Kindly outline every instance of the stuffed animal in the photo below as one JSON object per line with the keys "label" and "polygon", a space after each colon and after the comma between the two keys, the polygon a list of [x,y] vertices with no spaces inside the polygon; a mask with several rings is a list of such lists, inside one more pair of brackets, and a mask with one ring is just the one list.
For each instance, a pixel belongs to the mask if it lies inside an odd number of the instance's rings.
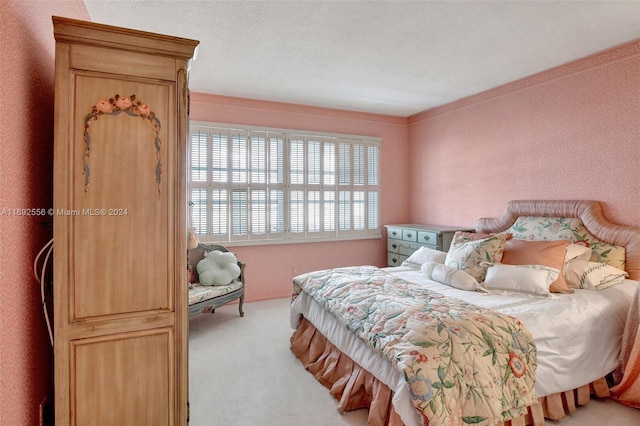
{"label": "stuffed animal", "polygon": [[200,284],[205,286],[216,285],[227,285],[240,276],[241,270],[237,263],[237,257],[232,253],[215,250],[206,254],[204,258],[198,262],[196,269],[198,270]]}
{"label": "stuffed animal", "polygon": [[193,249],[197,247],[199,243],[199,240],[196,234],[196,229],[192,227],[188,229],[188,233],[187,248],[189,249]]}

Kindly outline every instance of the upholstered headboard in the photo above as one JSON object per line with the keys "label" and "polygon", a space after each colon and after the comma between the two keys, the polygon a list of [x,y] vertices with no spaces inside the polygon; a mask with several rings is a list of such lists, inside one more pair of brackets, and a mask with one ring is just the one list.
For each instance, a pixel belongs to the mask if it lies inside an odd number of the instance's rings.
{"label": "upholstered headboard", "polygon": [[[640,227],[620,225],[609,222],[604,216],[600,202],[584,200],[518,200],[509,202],[503,215],[496,218],[482,218],[478,220],[476,227],[477,232],[501,232],[511,229],[521,217],[578,218],[589,233],[595,237],[594,241],[600,241],[615,246],[624,247],[625,253],[624,268],[629,274],[630,279],[640,280]],[[571,226],[575,226],[574,222]]]}

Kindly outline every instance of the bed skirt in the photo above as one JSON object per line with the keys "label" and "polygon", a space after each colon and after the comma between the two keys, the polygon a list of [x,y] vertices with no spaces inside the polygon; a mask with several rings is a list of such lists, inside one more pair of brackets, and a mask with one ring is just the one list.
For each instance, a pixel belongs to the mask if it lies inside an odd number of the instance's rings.
{"label": "bed skirt", "polygon": [[[368,425],[404,426],[404,424],[392,405],[393,393],[391,389],[357,364],[326,339],[308,320],[302,318],[300,324],[291,337],[291,350],[300,360],[306,369],[312,373],[318,381],[326,387],[339,403],[338,410],[342,412],[363,408],[369,408]],[[538,403],[528,407],[527,414],[503,423],[502,426],[520,426],[529,425],[540,426],[545,424],[545,417],[554,420],[558,420],[576,411],[576,406],[588,404],[592,394],[598,397],[609,397],[609,391],[606,379],[602,378],[579,388],[539,398]]]}

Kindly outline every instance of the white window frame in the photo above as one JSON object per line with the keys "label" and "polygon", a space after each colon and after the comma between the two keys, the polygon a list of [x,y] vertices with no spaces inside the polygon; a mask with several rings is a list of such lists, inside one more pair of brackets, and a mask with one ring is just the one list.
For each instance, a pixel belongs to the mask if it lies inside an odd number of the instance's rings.
{"label": "white window frame", "polygon": [[[381,138],[218,123],[191,122],[188,145],[188,174],[189,226],[194,227],[201,242],[240,245],[275,244],[373,238],[381,238],[380,211],[380,152]],[[233,206],[233,193],[243,197],[244,203],[238,204],[246,210],[239,212]],[[216,204],[218,213],[213,209],[212,194],[224,191],[223,201]],[[282,150],[281,163],[273,164],[279,158],[273,150],[280,145]],[[213,154],[214,138],[216,147],[223,147],[221,157]],[[281,200],[280,204],[269,203],[271,194]],[[349,200],[344,210],[340,200],[344,194]],[[295,171],[292,165],[295,152],[299,154]],[[240,229],[235,218],[246,218]],[[300,199],[300,210],[294,210],[294,201]],[[262,215],[254,214],[263,203]],[[318,203],[311,203],[309,199],[312,194]],[[261,195],[264,203],[251,195]],[[297,222],[292,214],[297,211],[299,215]],[[355,196],[363,200],[355,205]],[[199,133],[200,139],[196,142],[193,137]],[[243,152],[242,158],[234,155]],[[221,232],[214,235],[214,228]],[[214,166],[217,174],[214,179]]]}

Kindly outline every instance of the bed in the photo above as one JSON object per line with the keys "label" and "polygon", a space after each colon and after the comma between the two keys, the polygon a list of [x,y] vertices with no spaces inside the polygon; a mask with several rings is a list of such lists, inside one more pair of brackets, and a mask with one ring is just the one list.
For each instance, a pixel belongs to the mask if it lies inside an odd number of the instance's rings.
{"label": "bed", "polygon": [[[603,215],[601,203],[594,201],[536,201],[510,201],[502,217],[478,219],[475,236],[459,235],[457,250],[470,240],[504,239],[511,249],[503,251],[497,265],[482,261],[488,290],[472,291],[444,283],[441,275],[430,274],[439,262],[422,262],[426,258],[410,259],[400,267],[380,268],[365,266],[318,271],[295,277],[291,309],[291,349],[305,366],[339,400],[339,411],[369,407],[369,424],[411,425],[468,424],[543,425],[546,418],[557,420],[587,403],[592,395],[603,397],[609,396],[606,376],[616,369],[626,315],[640,275],[640,228],[610,223]],[[579,246],[588,246],[590,251],[558,266],[562,273],[553,275],[552,268],[535,268],[536,286],[542,273],[547,272],[546,285],[572,273],[566,293],[535,294],[520,292],[517,287],[525,262],[509,262],[513,267],[502,264],[523,246],[556,246],[560,241],[566,255]],[[458,318],[474,318],[473,329],[465,329],[452,322]],[[491,360],[499,373],[483,370],[480,360]],[[419,332],[410,327],[422,321],[436,325]],[[364,298],[372,291],[372,285],[383,289],[368,302]],[[399,339],[406,335],[413,336],[414,346],[408,346]],[[446,312],[444,317],[430,318],[437,310]],[[386,329],[393,322],[398,323],[395,332]],[[397,294],[407,297],[401,302],[393,301]],[[419,308],[398,309],[398,303]],[[391,311],[383,312],[382,305],[391,305]],[[431,311],[424,311],[424,303],[429,304]],[[506,276],[495,271],[509,270]],[[423,336],[435,337],[435,343]],[[436,345],[440,352],[430,352]],[[438,340],[445,334],[449,340]]]}

